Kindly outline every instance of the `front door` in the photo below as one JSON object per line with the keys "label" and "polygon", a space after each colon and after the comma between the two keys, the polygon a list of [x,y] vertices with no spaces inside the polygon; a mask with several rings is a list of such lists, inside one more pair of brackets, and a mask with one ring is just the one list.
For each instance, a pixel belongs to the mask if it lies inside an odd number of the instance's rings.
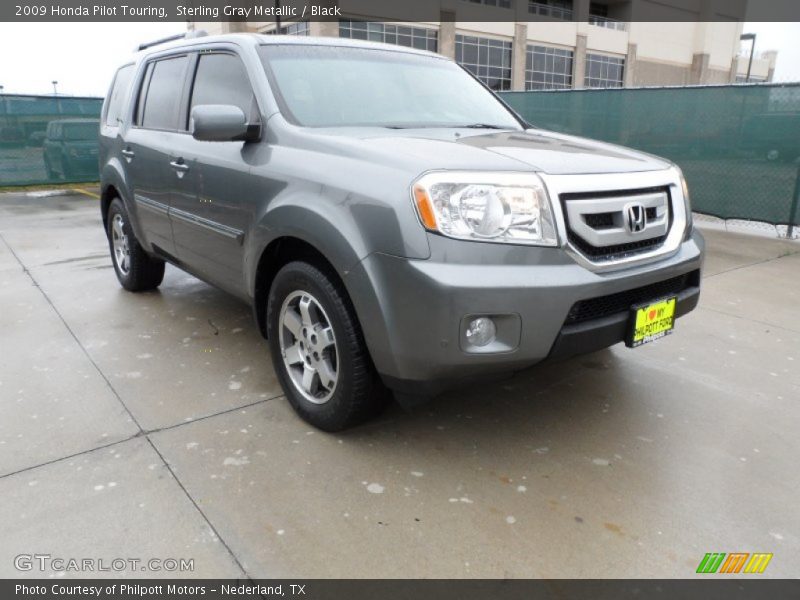
{"label": "front door", "polygon": [[[251,203],[258,195],[257,181],[250,174],[250,155],[256,150],[256,143],[199,141],[186,134],[174,147],[170,160],[174,186],[171,214],[177,255],[192,271],[225,289],[238,294],[244,293],[243,245],[245,236],[254,215]],[[199,55],[188,107],[188,115],[194,105],[232,105],[241,108],[251,124],[260,119],[253,91],[244,65],[238,56],[231,52],[211,51]]]}

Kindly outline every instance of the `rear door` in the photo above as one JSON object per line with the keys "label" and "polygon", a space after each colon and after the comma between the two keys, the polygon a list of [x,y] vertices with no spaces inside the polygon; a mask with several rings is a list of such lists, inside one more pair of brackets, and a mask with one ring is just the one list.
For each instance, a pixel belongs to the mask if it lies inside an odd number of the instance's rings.
{"label": "rear door", "polygon": [[189,56],[184,54],[163,57],[150,61],[147,65],[141,82],[132,126],[127,130],[121,152],[122,158],[126,163],[139,221],[145,239],[158,251],[171,257],[176,255],[172,230],[168,213],[171,203],[175,174],[170,166],[172,150],[184,134],[179,131],[179,117],[184,99],[186,79],[189,63]]}
{"label": "rear door", "polygon": [[[185,135],[174,148],[170,161],[175,172],[176,187],[171,212],[176,249],[179,259],[199,275],[232,292],[241,294],[244,290],[243,267],[243,240],[253,216],[254,207],[252,203],[258,196],[258,190],[249,165],[258,142],[212,142],[195,140],[191,135]],[[235,52],[227,50],[207,50],[198,55],[186,113],[187,127],[191,108],[200,105],[234,105],[242,110],[250,123],[260,122],[260,116],[253,89],[243,61]]]}

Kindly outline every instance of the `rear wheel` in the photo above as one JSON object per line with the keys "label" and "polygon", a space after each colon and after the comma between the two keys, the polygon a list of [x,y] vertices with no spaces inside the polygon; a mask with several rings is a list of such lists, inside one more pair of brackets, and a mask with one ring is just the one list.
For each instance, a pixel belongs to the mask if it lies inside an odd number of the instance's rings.
{"label": "rear wheel", "polygon": [[312,425],[327,431],[337,431],[356,425],[379,413],[387,403],[388,395],[373,366],[350,300],[335,276],[316,266],[305,262],[292,262],[283,267],[276,276],[271,287],[267,307],[268,335],[274,368],[290,403],[299,415]]}
{"label": "rear wheel", "polygon": [[112,260],[117,277],[121,285],[126,289],[133,292],[151,290],[157,288],[163,280],[165,264],[162,260],[151,257],[144,250],[138,242],[134,234],[125,206],[119,198],[115,198],[109,208],[107,224],[107,232]]}
{"label": "rear wheel", "polygon": [[45,169],[48,180],[56,180],[57,176],[50,163],[49,159],[45,156],[44,161]]}

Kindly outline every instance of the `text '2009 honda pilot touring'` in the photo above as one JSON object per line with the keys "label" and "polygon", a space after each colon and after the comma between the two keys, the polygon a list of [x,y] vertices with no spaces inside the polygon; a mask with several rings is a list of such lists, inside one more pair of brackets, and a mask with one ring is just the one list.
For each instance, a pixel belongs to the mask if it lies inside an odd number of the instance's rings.
{"label": "text '2009 honda pilot touring'", "polygon": [[128,291],[150,290],[162,283],[165,260],[251,303],[258,328],[268,338],[274,367],[291,404],[309,422],[328,431],[348,427],[378,412],[392,390],[401,402],[431,396],[460,382],[516,371],[543,360],[596,350],[623,341],[633,347],[671,333],[676,319],[697,305],[704,240],[692,227],[686,184],[678,168],[666,161],[620,147],[532,128],[464,69],[437,54],[367,42],[240,34],[186,39],[147,46],[117,72],[101,119],[102,214],[118,279]]}

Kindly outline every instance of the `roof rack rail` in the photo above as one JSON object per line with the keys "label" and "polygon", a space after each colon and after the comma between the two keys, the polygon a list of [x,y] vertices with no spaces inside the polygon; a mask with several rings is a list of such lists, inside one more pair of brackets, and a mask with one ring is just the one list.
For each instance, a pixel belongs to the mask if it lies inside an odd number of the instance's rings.
{"label": "roof rack rail", "polygon": [[182,39],[190,39],[208,36],[206,30],[195,30],[185,33],[171,36],[140,44],[136,47],[136,51],[140,51],[151,47]]}

